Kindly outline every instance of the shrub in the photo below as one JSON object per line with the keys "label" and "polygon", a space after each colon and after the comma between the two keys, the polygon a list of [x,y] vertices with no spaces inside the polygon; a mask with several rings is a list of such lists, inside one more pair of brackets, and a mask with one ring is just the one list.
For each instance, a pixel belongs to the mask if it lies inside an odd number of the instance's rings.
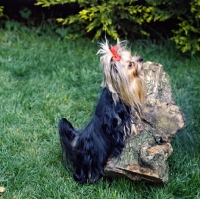
{"label": "shrub", "polygon": [[3,8],[5,7],[1,6],[0,7],[0,17],[4,16],[3,15]]}
{"label": "shrub", "polygon": [[190,3],[190,5],[187,14],[186,14],[183,16],[178,17],[179,21],[178,25],[178,29],[174,30],[173,29],[174,36],[173,34],[172,40],[174,40],[177,45],[177,46],[182,52],[186,52],[189,51],[193,54],[198,51],[200,51],[200,26],[199,22],[200,16],[200,0],[192,0]]}
{"label": "shrub", "polygon": [[[89,34],[93,36],[93,39],[97,39],[106,33],[115,39],[120,36],[127,37],[140,34],[141,35],[152,36],[149,27],[154,27],[156,30],[155,22],[157,26],[162,26],[161,36],[167,29],[172,33],[171,39],[176,43],[178,48],[183,52],[190,51],[192,54],[200,50],[200,29],[199,25],[200,11],[200,0],[175,0],[171,1],[155,0],[145,0],[141,1],[133,0],[108,0],[100,1],[92,0],[88,1],[78,0],[37,0],[36,5],[40,5],[44,7],[47,7],[58,4],[63,4],[78,3],[80,10],[77,14],[70,15],[66,18],[59,18],[56,20],[64,25],[67,25],[67,38],[75,38],[79,36]],[[169,21],[172,22],[169,27]]]}
{"label": "shrub", "polygon": [[[148,34],[143,30],[139,29],[139,25],[135,25],[131,22],[135,22],[135,24],[142,24],[143,20],[141,17],[143,12],[150,12],[149,8],[145,6],[139,5],[134,4],[136,0],[121,0],[113,1],[115,0],[107,1],[99,1],[93,0],[89,1],[77,0],[62,0],[58,1],[50,0],[38,0],[36,5],[41,5],[45,7],[51,5],[68,3],[77,2],[81,8],[80,12],[74,15],[71,15],[64,19],[62,18],[58,18],[57,21],[64,24],[73,25],[72,27],[76,30],[74,27],[78,24],[85,30],[85,34],[92,33],[94,39],[96,39],[106,32],[109,35],[115,39],[119,37],[119,33],[121,32],[126,35],[129,31],[134,32],[140,31],[143,34]],[[74,38],[80,35],[78,33],[74,34],[74,33],[66,35],[69,38]]]}
{"label": "shrub", "polygon": [[160,0],[146,0],[146,2],[150,4],[153,8],[151,14],[152,17],[154,21],[160,20],[161,21],[165,21],[171,18],[175,20],[176,24],[175,29],[171,30],[173,34],[171,38],[176,44],[178,49],[180,49],[183,53],[189,51],[193,54],[198,51],[200,51],[200,27],[199,23],[200,15],[200,0],[181,0],[167,1],[167,2]]}

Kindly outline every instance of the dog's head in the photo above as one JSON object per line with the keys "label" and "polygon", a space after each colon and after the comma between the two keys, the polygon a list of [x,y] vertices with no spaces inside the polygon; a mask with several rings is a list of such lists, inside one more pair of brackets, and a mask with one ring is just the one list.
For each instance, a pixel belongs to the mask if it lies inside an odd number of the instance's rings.
{"label": "dog's head", "polygon": [[104,43],[100,43],[100,50],[96,53],[102,55],[100,59],[102,66],[104,76],[102,84],[103,87],[107,86],[111,92],[113,97],[114,101],[118,101],[120,99],[127,105],[132,106],[139,105],[143,104],[145,94],[144,90],[143,69],[143,61],[142,57],[138,56],[132,56],[130,51],[127,48],[127,41],[120,41],[118,40],[115,46],[109,46],[107,39]]}

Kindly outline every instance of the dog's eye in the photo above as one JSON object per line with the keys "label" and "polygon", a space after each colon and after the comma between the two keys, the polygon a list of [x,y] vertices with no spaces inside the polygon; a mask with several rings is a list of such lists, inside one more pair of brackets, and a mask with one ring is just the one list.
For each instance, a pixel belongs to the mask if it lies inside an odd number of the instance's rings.
{"label": "dog's eye", "polygon": [[132,67],[132,62],[129,62],[129,65],[127,66]]}
{"label": "dog's eye", "polygon": [[143,62],[144,61],[142,57],[140,57],[138,61],[141,62]]}

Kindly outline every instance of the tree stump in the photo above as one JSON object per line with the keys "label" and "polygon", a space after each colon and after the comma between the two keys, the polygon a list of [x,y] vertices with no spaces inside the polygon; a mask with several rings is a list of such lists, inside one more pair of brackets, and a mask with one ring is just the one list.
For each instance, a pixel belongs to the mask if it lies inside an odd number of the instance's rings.
{"label": "tree stump", "polygon": [[105,174],[109,177],[125,177],[136,181],[143,180],[156,183],[168,183],[168,171],[169,169],[167,159],[173,153],[173,149],[170,143],[172,138],[177,132],[185,127],[185,119],[183,114],[179,107],[176,106],[173,97],[172,90],[170,84],[170,79],[167,73],[163,71],[162,65],[152,62],[146,62],[144,65],[144,76],[146,84],[146,89],[147,99],[142,111],[142,119],[135,118],[138,122],[136,128],[136,133],[127,140],[126,145],[121,154],[118,158],[109,159],[105,168]]}

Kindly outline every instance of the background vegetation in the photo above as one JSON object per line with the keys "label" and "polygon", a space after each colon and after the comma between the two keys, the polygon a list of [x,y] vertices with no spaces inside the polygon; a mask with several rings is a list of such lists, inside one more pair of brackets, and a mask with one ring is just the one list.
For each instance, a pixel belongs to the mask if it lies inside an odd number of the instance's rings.
{"label": "background vegetation", "polygon": [[106,35],[115,39],[118,37],[132,39],[142,38],[140,37],[154,39],[158,42],[164,38],[169,38],[175,43],[177,48],[183,52],[188,52],[192,54],[200,52],[200,0],[175,0],[171,1],[155,0],[104,0],[100,1],[92,0],[88,1],[78,0],[17,0],[13,1],[11,0],[2,0],[2,5],[4,5],[5,12],[9,17],[14,16],[15,19],[20,17],[23,18],[23,23],[29,19],[29,24],[36,25],[40,24],[41,20],[48,16],[48,21],[55,21],[55,19],[62,24],[56,31],[60,36],[72,39],[79,37],[85,37],[92,38],[94,41]]}
{"label": "background vegetation", "polygon": [[3,6],[0,6],[0,17],[4,16],[3,15]]}
{"label": "background vegetation", "polygon": [[[80,8],[79,12],[64,19],[62,18],[57,18],[58,22],[62,22],[63,24],[67,24],[74,28],[73,34],[68,34],[67,37],[75,37],[90,33],[94,36],[93,40],[98,38],[106,33],[115,39],[122,35],[129,38],[139,35],[143,35],[150,36],[153,32],[158,34],[164,35],[165,31],[169,32],[171,38],[176,44],[179,49],[183,52],[190,51],[193,55],[196,51],[200,51],[200,28],[199,24],[200,14],[200,0],[175,0],[171,1],[155,0],[144,0],[140,1],[134,0],[109,0],[99,1],[91,0],[93,1],[71,0],[37,0],[36,5],[41,5],[45,7],[48,7],[52,5],[63,4],[70,4],[76,2]],[[77,26],[78,23],[79,29]]]}
{"label": "background vegetation", "polygon": [[129,181],[125,179],[115,179],[111,181],[103,179],[97,184],[91,185],[78,185],[73,179],[72,174],[64,169],[61,162],[61,149],[58,137],[57,125],[60,118],[67,117],[77,128],[81,128],[89,121],[100,92],[100,85],[102,76],[99,64],[99,57],[95,55],[98,49],[98,44],[87,39],[66,40],[59,37],[50,28],[41,26],[30,29],[16,22],[12,22],[4,28],[0,28],[0,68],[1,72],[0,81],[0,124],[1,128],[0,135],[0,186],[6,187],[6,191],[1,198],[5,199],[44,198],[55,198],[84,199],[88,198],[101,199],[157,199],[190,198],[196,199],[200,198],[200,133],[200,92],[199,87],[200,81],[199,56],[186,56],[177,51],[172,41],[168,41],[158,44],[149,40],[138,40],[131,43],[130,47],[133,51],[143,56],[145,60],[160,62],[171,77],[171,83],[176,101],[185,114],[187,122],[187,127],[176,135],[172,142],[174,151],[169,160],[169,183],[162,186]]}

